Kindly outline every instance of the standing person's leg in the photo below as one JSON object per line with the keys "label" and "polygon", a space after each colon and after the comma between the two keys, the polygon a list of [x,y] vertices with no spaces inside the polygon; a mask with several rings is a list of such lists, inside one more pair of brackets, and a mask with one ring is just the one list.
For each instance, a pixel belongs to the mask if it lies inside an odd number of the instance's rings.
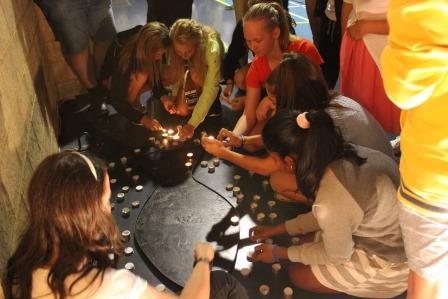
{"label": "standing person's leg", "polygon": [[192,8],[193,0],[147,0],[148,5],[147,18],[147,22],[157,21],[165,24],[169,28],[177,19],[184,18],[190,19],[192,15]]}
{"label": "standing person's leg", "polygon": [[399,218],[407,257],[410,270],[408,281],[408,299],[428,298],[437,299],[448,298],[448,220],[435,219],[422,215],[401,203],[399,205]]}
{"label": "standing person's leg", "polygon": [[97,0],[93,2],[89,8],[89,28],[91,29],[90,34],[94,43],[93,52],[93,62],[95,69],[95,75],[98,77],[105,55],[109,46],[115,37],[116,35],[116,31],[114,23],[112,11],[111,0]]}
{"label": "standing person's leg", "polygon": [[95,81],[90,77],[88,64],[89,58],[89,52],[88,48],[90,39],[89,34],[89,29],[87,13],[88,8],[85,2],[81,1],[76,1],[62,0],[58,1],[42,0],[39,4],[47,18],[49,23],[53,30],[58,41],[61,43],[63,52],[67,62],[84,87],[91,88],[95,85]]}
{"label": "standing person's leg", "polygon": [[233,0],[233,5],[235,13],[235,17],[236,21],[237,22],[242,19],[244,15],[247,12],[248,8],[248,0]]}
{"label": "standing person's leg", "polygon": [[309,21],[313,38],[313,42],[317,45],[318,41],[318,37],[320,25],[320,17],[317,17],[315,12],[316,8],[316,2],[319,1],[324,1],[322,0],[305,0],[307,14]]}

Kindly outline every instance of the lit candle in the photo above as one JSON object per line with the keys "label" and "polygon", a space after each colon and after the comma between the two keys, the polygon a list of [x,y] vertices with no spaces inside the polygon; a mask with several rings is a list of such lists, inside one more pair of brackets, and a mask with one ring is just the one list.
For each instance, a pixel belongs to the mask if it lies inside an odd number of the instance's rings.
{"label": "lit candle", "polygon": [[164,132],[166,133],[162,133],[162,136],[163,138],[167,138],[168,137],[168,133]]}
{"label": "lit candle", "polygon": [[214,138],[214,136],[208,136],[208,137],[209,140],[213,140]]}
{"label": "lit candle", "polygon": [[170,129],[166,132],[170,135],[174,134],[174,131],[171,129]]}
{"label": "lit candle", "polygon": [[167,138],[164,138],[162,142],[164,147],[167,148],[169,147],[169,142]]}

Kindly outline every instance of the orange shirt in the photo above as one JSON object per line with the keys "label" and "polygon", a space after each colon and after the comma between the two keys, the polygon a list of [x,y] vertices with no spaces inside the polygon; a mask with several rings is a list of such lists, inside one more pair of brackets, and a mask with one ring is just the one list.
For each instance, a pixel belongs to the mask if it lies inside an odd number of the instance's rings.
{"label": "orange shirt", "polygon": [[[270,68],[267,57],[263,56],[256,56],[253,60],[247,74],[246,83],[248,87],[257,88],[261,88],[264,83],[267,79],[272,71]],[[301,53],[305,55],[314,62],[319,65],[323,63],[323,60],[314,44],[310,41],[305,39],[300,39],[291,41],[288,47],[288,52],[292,52]]]}

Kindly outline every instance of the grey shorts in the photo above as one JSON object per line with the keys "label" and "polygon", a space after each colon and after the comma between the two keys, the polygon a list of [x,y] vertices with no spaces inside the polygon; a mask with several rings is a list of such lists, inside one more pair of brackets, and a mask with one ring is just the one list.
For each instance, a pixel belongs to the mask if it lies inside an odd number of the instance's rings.
{"label": "grey shorts", "polygon": [[68,54],[73,54],[78,53],[87,48],[91,38],[94,42],[111,41],[115,36],[116,32],[113,20],[111,5],[111,0],[38,0],[37,2],[46,16],[55,34],[57,39],[61,42],[64,52]]}
{"label": "grey shorts", "polygon": [[436,219],[425,216],[417,212],[400,202],[399,207],[399,219],[403,237],[409,268],[420,276],[428,280],[447,280],[448,276],[448,221],[444,220]]}

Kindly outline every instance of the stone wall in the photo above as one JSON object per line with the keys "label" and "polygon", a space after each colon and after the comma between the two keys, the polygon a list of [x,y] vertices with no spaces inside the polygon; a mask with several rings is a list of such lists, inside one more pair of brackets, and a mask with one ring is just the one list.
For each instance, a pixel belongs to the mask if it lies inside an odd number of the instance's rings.
{"label": "stone wall", "polygon": [[41,23],[35,9],[34,3],[30,0],[1,0],[0,5],[0,273],[4,268],[5,262],[15,247],[18,237],[26,219],[26,192],[28,183],[33,171],[44,157],[58,150],[55,128],[57,121],[57,102],[60,94],[52,78],[54,74],[50,71],[45,53],[48,51],[40,32]]}

